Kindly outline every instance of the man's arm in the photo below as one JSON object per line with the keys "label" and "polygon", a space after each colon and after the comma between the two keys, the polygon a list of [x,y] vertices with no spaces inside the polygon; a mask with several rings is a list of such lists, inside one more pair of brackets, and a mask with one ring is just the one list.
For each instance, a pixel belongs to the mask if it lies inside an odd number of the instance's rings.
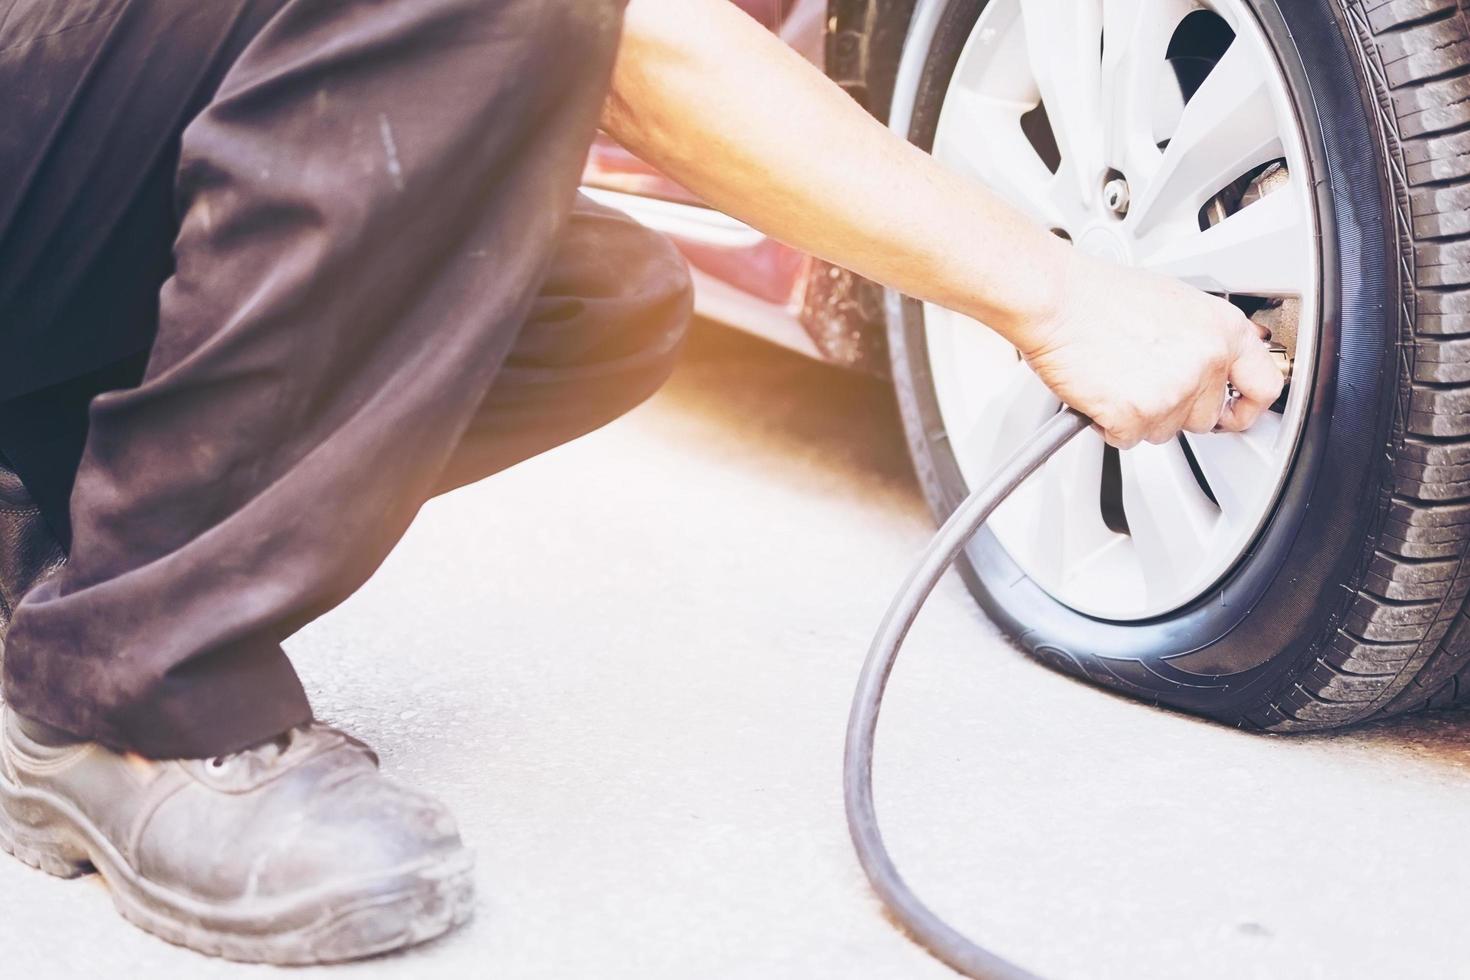
{"label": "man's arm", "polygon": [[[1282,382],[1249,321],[1228,303],[1140,270],[1125,270],[1081,255],[975,181],[953,173],[882,126],[825,77],[727,0],[631,0],[603,127],[623,144],[718,207],[772,236],[884,284],[980,320],[1010,340],[1061,398],[1092,417],[1114,445],[1165,441],[1181,430],[1247,427],[1278,396]],[[1227,379],[1244,395],[1224,420],[1219,417]]]}

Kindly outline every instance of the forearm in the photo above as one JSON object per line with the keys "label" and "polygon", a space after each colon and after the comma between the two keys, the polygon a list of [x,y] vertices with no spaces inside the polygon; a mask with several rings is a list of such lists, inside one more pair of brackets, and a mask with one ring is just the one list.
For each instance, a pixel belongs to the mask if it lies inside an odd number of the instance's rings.
{"label": "forearm", "polygon": [[717,207],[779,239],[870,278],[982,320],[1026,350],[1042,341],[1033,334],[1048,320],[1070,249],[975,181],[954,174],[883,127],[824,76],[726,0],[631,0],[604,126],[615,138]]}

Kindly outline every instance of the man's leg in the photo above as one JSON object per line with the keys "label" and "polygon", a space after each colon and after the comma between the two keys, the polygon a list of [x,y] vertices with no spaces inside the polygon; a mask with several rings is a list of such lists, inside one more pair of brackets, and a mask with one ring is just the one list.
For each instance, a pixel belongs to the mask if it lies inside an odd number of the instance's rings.
{"label": "man's leg", "polygon": [[687,264],[668,240],[622,214],[580,196],[552,260],[550,271],[512,350],[437,483],[439,493],[482,478],[584,434],[620,416],[655,392],[673,369],[690,319],[692,292]]}
{"label": "man's leg", "polygon": [[58,875],[100,869],[128,918],[176,942],[237,959],[303,963],[358,957],[424,940],[460,921],[470,912],[471,859],[443,805],[383,778],[366,746],[310,719],[310,709],[278,642],[301,622],[338,601],[370,574],[441,479],[533,307],[566,223],[611,66],[621,13],[618,0],[386,0],[357,3],[287,0],[231,67],[212,102],[183,132],[176,273],[162,290],[155,343],[141,386],[97,398],[73,496],[71,563],[22,602],[6,641],[4,710],[0,714],[0,848]]}
{"label": "man's leg", "polygon": [[[45,522],[0,531],[8,551],[35,553],[50,529],[51,546],[69,541],[69,498],[85,435],[87,404],[100,392],[137,385],[156,330],[160,289],[172,271],[172,251],[178,228],[174,207],[180,131],[211,99],[228,68],[286,0],[215,0],[207,5],[167,0],[0,0],[0,202],[0,455],[6,468],[23,479],[31,507],[38,508]],[[9,555],[0,559],[0,590],[7,598],[28,585],[41,566]]]}
{"label": "man's leg", "polygon": [[49,533],[63,549],[70,545],[70,503],[76,472],[84,449],[90,403],[97,395],[138,385],[146,365],[146,353],[125,358],[106,366],[30,392],[0,404],[0,457],[24,484]]}
{"label": "man's leg", "polygon": [[396,0],[371,4],[296,3],[288,2],[230,69],[216,98],[183,134],[177,272],[163,290],[157,338],[143,385],[97,399],[73,501],[73,543],[69,567],[23,602],[6,642],[6,700],[21,714],[83,737],[157,757],[201,757],[235,751],[309,720],[309,707],[278,643],[299,624],[344,598],[377,566],[440,479],[533,305],[567,215],[612,62],[620,5],[614,0]]}
{"label": "man's leg", "polygon": [[[132,387],[141,375],[141,364],[131,364],[148,351],[157,328],[160,287],[172,272],[178,224],[174,205],[181,129],[209,103],[232,63],[287,0],[213,0],[208,4],[171,0],[0,0],[0,211],[0,448],[8,453],[15,438],[27,442],[23,420],[9,418],[12,399],[103,372],[98,384]],[[69,432],[64,456],[80,455]]]}

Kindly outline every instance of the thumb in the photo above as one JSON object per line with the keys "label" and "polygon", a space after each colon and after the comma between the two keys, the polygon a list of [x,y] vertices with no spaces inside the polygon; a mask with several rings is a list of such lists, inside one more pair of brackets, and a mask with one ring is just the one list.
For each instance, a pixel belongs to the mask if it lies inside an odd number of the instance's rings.
{"label": "thumb", "polygon": [[1253,336],[1246,336],[1241,351],[1230,368],[1229,380],[1241,397],[1232,400],[1220,422],[1220,428],[1226,431],[1245,431],[1279,398],[1286,380],[1269,354],[1265,344]]}

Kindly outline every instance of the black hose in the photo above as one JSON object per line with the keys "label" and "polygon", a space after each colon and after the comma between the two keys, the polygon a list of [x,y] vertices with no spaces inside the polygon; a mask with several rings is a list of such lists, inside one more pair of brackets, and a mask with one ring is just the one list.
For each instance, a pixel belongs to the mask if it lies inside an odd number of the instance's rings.
{"label": "black hose", "polygon": [[989,482],[966,499],[944,524],[895,597],[876,634],[860,676],[849,719],[844,764],[844,793],[849,830],[859,859],[872,887],[898,922],[916,942],[953,969],[976,980],[1037,980],[1036,976],[981,947],[948,925],[918,899],[901,877],[881,838],[874,804],[872,765],[876,726],[886,686],[902,644],[929,595],[975,533],[999,505],[1036,470],[1091,423],[1087,417],[1068,407],[1045,425]]}

